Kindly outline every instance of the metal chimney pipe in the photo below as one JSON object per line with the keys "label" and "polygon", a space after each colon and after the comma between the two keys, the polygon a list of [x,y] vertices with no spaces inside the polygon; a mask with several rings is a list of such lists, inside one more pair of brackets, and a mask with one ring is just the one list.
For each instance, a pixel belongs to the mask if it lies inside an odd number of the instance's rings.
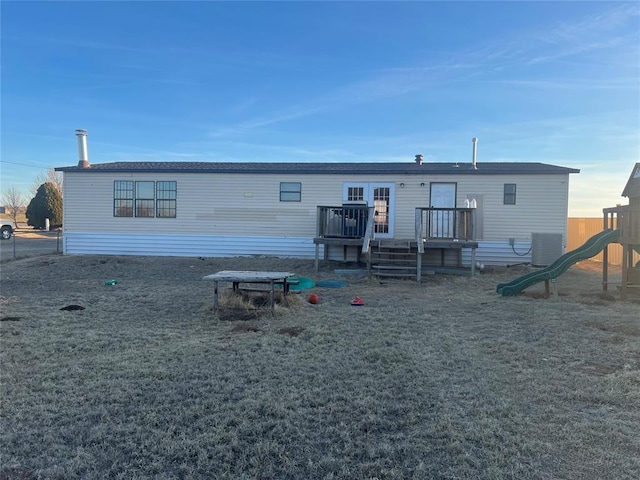
{"label": "metal chimney pipe", "polygon": [[90,166],[88,158],[87,140],[87,136],[88,132],[82,129],[76,129],[75,133],[78,139],[78,168],[89,168]]}
{"label": "metal chimney pipe", "polygon": [[478,140],[475,136],[472,140],[473,144],[473,151],[472,164],[474,169],[477,169],[477,163],[476,159],[477,149],[477,142]]}
{"label": "metal chimney pipe", "polygon": [[416,155],[415,156],[415,162],[419,165],[423,165],[423,155],[419,154],[418,154]]}

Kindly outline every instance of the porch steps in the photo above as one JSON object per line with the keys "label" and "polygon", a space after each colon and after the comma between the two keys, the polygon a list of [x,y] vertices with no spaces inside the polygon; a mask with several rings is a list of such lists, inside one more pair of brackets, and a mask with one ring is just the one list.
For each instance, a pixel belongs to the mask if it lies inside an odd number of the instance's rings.
{"label": "porch steps", "polygon": [[394,240],[388,241],[378,240],[371,243],[371,274],[378,277],[410,277],[415,278],[417,273],[417,249],[415,242],[407,241],[402,241]]}

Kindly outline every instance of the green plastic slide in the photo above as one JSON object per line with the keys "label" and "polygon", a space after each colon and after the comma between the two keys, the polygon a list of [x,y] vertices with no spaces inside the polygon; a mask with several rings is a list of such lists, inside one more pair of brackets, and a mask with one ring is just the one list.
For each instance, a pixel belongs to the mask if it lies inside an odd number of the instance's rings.
{"label": "green plastic slide", "polygon": [[593,257],[605,248],[609,243],[617,241],[619,237],[619,230],[615,230],[607,229],[593,236],[589,239],[580,247],[561,256],[549,266],[541,270],[535,271],[515,279],[511,282],[497,285],[496,292],[504,296],[514,296],[530,286],[542,281],[554,279],[566,271],[572,265],[580,261]]}

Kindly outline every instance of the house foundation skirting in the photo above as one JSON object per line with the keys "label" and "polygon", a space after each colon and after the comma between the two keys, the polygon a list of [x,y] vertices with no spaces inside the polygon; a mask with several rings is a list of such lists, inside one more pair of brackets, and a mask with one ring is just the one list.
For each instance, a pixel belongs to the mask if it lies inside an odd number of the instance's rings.
{"label": "house foundation skirting", "polygon": [[[73,255],[124,255],[157,256],[214,257],[252,256],[257,255],[314,259],[317,245],[320,258],[325,259],[325,244],[316,245],[313,237],[259,237],[175,234],[99,233],[64,231],[63,253]],[[531,255],[518,256],[514,253],[511,246],[506,242],[479,241],[475,260],[486,265],[510,265],[518,263],[526,263],[531,261]],[[362,262],[366,256],[356,252],[359,247],[355,245],[348,247],[348,261],[355,260],[359,256]],[[333,251],[329,251],[327,256],[329,260],[342,260],[343,248],[337,245]],[[471,249],[462,249],[462,265],[471,265]],[[530,246],[529,241],[515,244],[515,251],[526,253]]]}
{"label": "house foundation skirting", "polygon": [[179,234],[89,233],[64,231],[63,254],[78,255],[86,254],[99,255],[170,256],[199,257],[270,256],[293,258],[314,258],[315,248],[312,237],[258,237]]}

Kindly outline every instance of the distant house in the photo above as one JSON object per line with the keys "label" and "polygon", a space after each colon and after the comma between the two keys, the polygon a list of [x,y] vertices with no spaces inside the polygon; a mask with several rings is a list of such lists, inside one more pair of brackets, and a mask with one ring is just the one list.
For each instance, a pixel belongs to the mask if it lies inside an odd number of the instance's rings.
{"label": "distant house", "polygon": [[79,165],[55,168],[64,173],[64,254],[188,256],[215,257],[261,255],[312,258],[318,254],[329,258],[353,259],[361,252],[388,244],[426,247],[425,264],[451,262],[468,266],[474,260],[485,264],[502,265],[530,261],[532,233],[556,233],[566,239],[569,175],[580,170],[539,163],[425,163],[421,161],[402,163],[207,163],[181,162],[121,162],[90,165],[82,152]]}

